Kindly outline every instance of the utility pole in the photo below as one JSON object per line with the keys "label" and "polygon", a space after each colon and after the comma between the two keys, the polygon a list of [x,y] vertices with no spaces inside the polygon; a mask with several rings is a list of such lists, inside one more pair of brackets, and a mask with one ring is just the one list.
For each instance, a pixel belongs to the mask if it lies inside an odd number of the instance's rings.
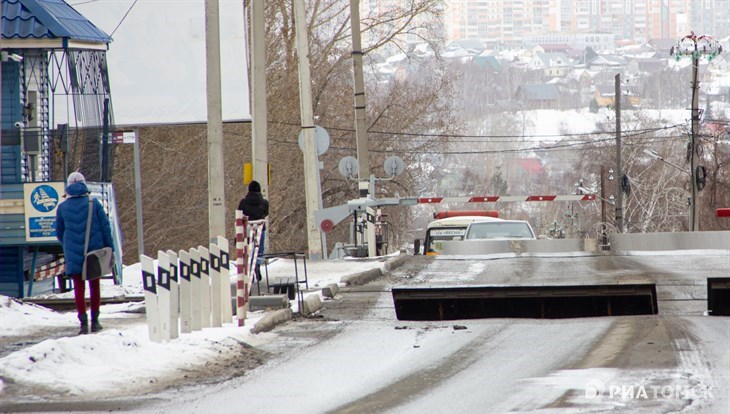
{"label": "utility pole", "polygon": [[691,151],[690,160],[691,201],[690,210],[690,231],[699,231],[699,213],[697,204],[698,200],[697,169],[699,162],[697,136],[698,138],[700,117],[699,108],[699,83],[698,74],[699,58],[695,55],[692,56],[692,96],[691,119],[691,130],[690,147]]}
{"label": "utility pole", "polygon": [[222,116],[220,44],[219,0],[205,0],[206,52],[206,80],[207,102],[207,131],[208,153],[208,203],[209,225],[209,241],[216,244],[218,236],[226,237],[225,226],[224,179]]}
{"label": "utility pole", "polygon": [[699,105],[699,58],[704,55],[710,61],[722,51],[722,47],[719,43],[709,36],[705,35],[697,36],[692,32],[683,38],[671,49],[670,53],[677,61],[683,56],[689,56],[692,60],[692,84],[691,133],[689,146],[691,151],[690,160],[690,180],[691,189],[689,231],[699,231],[698,184],[698,179],[697,175],[699,163],[698,142],[700,116]]}
{"label": "utility pole", "polygon": [[[369,162],[369,154],[366,124],[366,106],[364,86],[363,65],[363,55],[361,43],[360,23],[359,4],[359,0],[350,0],[352,36],[352,53],[354,72],[354,105],[356,122],[355,123],[357,156],[359,163],[359,182],[369,181],[370,177]],[[371,187],[369,191],[373,190]]]}
{"label": "utility pole", "polygon": [[309,256],[310,260],[319,260],[323,258],[322,251],[322,240],[321,235],[314,219],[314,212],[322,208],[319,194],[319,176],[318,172],[319,164],[315,142],[315,129],[312,105],[308,39],[306,25],[306,17],[304,0],[295,0],[294,5],[297,49],[298,57],[300,102],[301,121],[302,127],[306,210],[306,219],[308,239]]}
{"label": "utility pole", "polygon": [[616,176],[617,190],[615,214],[617,231],[620,233],[624,233],[623,206],[623,190],[622,186],[623,182],[623,178],[621,158],[621,103],[620,74],[616,74],[615,79],[615,100],[616,136]]}
{"label": "utility pole", "polygon": [[136,231],[137,229],[138,257],[140,257],[145,254],[144,245],[144,231],[143,218],[142,199],[141,176],[140,136],[138,128],[134,128],[134,135],[133,154],[134,162],[135,190],[136,222],[137,220]]}
{"label": "utility pole", "polygon": [[[607,220],[606,207],[605,180],[605,167],[601,165],[600,170],[600,183],[601,214],[601,222],[605,224]],[[608,244],[608,240],[607,233],[605,232],[601,235],[601,239],[600,241],[601,245],[605,246]]]}
{"label": "utility pole", "polygon": [[253,179],[260,182],[263,196],[268,199],[268,165],[267,142],[267,107],[265,66],[266,68],[264,14],[265,2],[253,0],[250,4],[251,14],[250,20],[251,30],[251,65],[252,133],[252,153]]}

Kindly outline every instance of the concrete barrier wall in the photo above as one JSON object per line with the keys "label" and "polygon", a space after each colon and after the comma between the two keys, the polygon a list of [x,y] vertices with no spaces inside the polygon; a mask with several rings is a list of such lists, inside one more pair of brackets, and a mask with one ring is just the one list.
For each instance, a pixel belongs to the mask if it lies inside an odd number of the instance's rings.
{"label": "concrete barrier wall", "polygon": [[[705,249],[710,250],[730,250],[730,231],[705,231],[701,232],[673,232],[651,233],[627,233],[610,235],[610,251],[605,253],[623,253],[631,251],[655,251]],[[443,241],[443,255],[472,255],[510,253],[550,253],[573,252],[597,252],[597,244],[595,239],[542,239],[538,240],[489,240]]]}
{"label": "concrete barrier wall", "polygon": [[550,253],[595,251],[596,247],[595,240],[589,239],[541,239],[539,240],[479,240],[457,241],[447,241],[443,242],[443,255],[474,255],[504,253]]}
{"label": "concrete barrier wall", "polygon": [[730,231],[703,231],[699,232],[674,232],[652,233],[634,233],[612,234],[610,236],[611,252],[618,253],[632,251],[650,251],[673,250],[702,249],[730,249]]}

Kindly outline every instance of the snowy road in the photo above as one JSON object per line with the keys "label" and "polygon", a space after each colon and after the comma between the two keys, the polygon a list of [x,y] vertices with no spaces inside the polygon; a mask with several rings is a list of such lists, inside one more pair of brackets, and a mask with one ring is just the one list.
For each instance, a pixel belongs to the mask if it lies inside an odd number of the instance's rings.
{"label": "snowy road", "polygon": [[[384,279],[343,294],[333,302],[326,303],[321,318],[287,324],[276,331],[280,338],[269,345],[280,357],[242,377],[214,387],[166,395],[170,402],[148,407],[147,412],[211,412],[220,410],[263,413],[382,412],[404,413],[505,412],[533,412],[556,413],[612,411],[638,413],[675,412],[729,413],[730,409],[730,318],[702,316],[706,305],[705,277],[726,276],[730,267],[730,257],[727,253],[673,254],[641,256],[507,257],[490,258],[466,257],[414,258]],[[599,283],[637,281],[656,281],[660,315],[547,320],[523,319],[499,319],[425,322],[406,322],[396,320],[389,288],[395,285]]]}

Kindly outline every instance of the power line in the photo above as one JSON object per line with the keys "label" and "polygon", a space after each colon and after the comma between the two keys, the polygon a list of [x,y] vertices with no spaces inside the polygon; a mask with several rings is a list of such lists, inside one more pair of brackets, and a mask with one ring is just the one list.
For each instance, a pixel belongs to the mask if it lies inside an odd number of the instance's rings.
{"label": "power line", "polygon": [[122,18],[117,25],[113,31],[111,32],[110,36],[111,38],[124,21],[128,15],[131,11],[134,6],[136,5],[138,0],[134,0],[134,1]]}
{"label": "power line", "polygon": [[[586,133],[554,134],[518,135],[479,135],[457,134],[421,133],[397,132],[386,131],[368,130],[368,134],[377,134],[406,137],[425,138],[487,138],[494,139],[537,138],[555,138],[596,136],[611,135],[615,134],[615,131],[597,131]],[[624,132],[622,136],[631,136],[658,132],[686,126],[683,124],[675,124],[669,126],[630,130]],[[325,126],[325,130],[354,133],[354,129],[346,128],[329,127]],[[300,123],[295,123],[275,121],[271,121],[271,123],[299,127]]]}
{"label": "power line", "polygon": [[[582,150],[605,149],[610,147],[603,145],[595,145],[603,143],[613,143],[615,137],[611,137],[598,140],[567,143],[548,146],[537,146],[522,148],[491,150],[439,151],[429,151],[406,149],[392,150],[394,149],[370,149],[370,152],[377,153],[394,153],[432,155],[468,155],[491,154],[499,154],[529,152],[552,152],[578,150]],[[649,138],[640,143],[634,142],[628,142],[624,144],[627,146],[633,146],[650,143],[673,140],[685,140],[686,136],[670,136],[668,137],[655,137]],[[329,150],[351,152],[355,151],[355,147],[330,147]],[[294,142],[282,140],[269,139],[270,142],[294,146],[299,144]]]}
{"label": "power line", "polygon": [[[113,36],[114,34],[124,21],[133,8],[136,4],[138,0],[135,0],[121,19],[109,36]],[[83,5],[100,1],[101,0],[85,0],[87,1],[82,1],[74,3],[68,3],[72,6],[76,6]]]}

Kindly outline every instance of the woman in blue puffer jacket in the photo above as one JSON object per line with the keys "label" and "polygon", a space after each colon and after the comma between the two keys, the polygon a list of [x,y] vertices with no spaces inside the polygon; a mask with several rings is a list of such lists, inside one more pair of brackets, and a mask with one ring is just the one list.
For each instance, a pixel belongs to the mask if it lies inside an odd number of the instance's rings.
{"label": "woman in blue puffer jacket", "polygon": [[[86,334],[89,328],[88,317],[86,312],[85,285],[81,275],[84,261],[86,232],[90,204],[93,208],[91,220],[91,228],[87,251],[109,247],[113,248],[113,242],[110,223],[99,200],[94,199],[91,205],[89,201],[89,190],[81,173],[73,172],[68,176],[66,191],[67,199],[58,206],[56,217],[56,236],[62,245],[65,259],[65,272],[68,277],[72,278],[74,286],[74,296],[80,324],[80,334]],[[91,331],[96,332],[102,329],[99,320],[99,311],[101,299],[99,279],[89,280],[90,292],[91,318]]]}

